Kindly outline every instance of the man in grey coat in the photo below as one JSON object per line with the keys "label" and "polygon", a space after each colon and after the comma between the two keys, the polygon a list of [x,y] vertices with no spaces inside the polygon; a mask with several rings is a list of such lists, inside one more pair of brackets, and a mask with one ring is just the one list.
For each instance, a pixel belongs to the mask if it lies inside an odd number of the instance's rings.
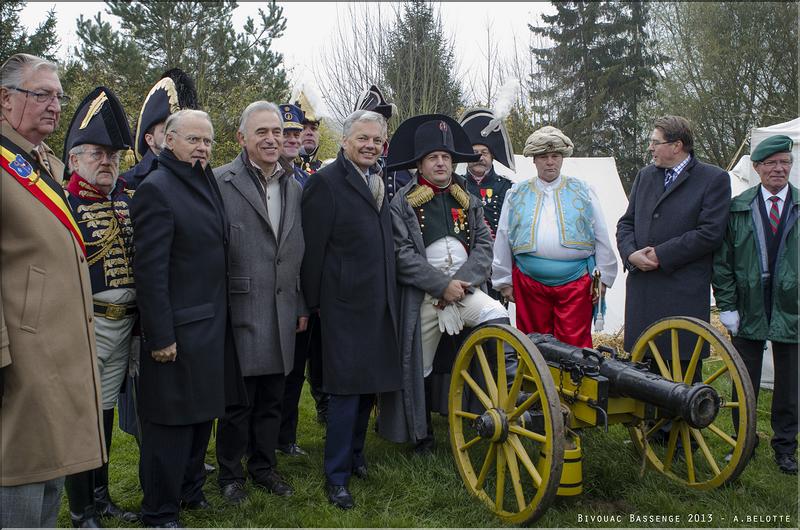
{"label": "man in grey coat", "polygon": [[229,295],[234,338],[248,396],[248,404],[228,408],[218,427],[216,451],[219,465],[219,484],[224,498],[235,504],[245,500],[243,458],[250,449],[247,472],[256,485],[279,496],[291,496],[294,490],[276,470],[275,451],[278,439],[285,376],[292,370],[296,332],[304,330],[307,323],[307,312],[299,286],[299,277],[304,248],[300,206],[302,191],[286,161],[280,158],[283,124],[281,113],[277,106],[264,100],[249,104],[243,112],[237,137],[242,149],[241,154],[230,163],[214,171],[230,224],[229,277]]}
{"label": "man in grey coat", "polygon": [[434,444],[431,416],[433,390],[433,367],[438,345],[443,334],[456,335],[464,326],[471,327],[490,322],[510,324],[507,311],[502,304],[481,291],[491,272],[493,239],[484,218],[480,199],[467,192],[465,180],[452,172],[454,163],[476,160],[470,140],[459,124],[447,116],[434,114],[418,116],[405,121],[396,131],[389,148],[388,170],[417,168],[417,177],[398,191],[391,204],[398,284],[401,290],[401,318],[400,337],[403,377],[403,390],[381,395],[379,433],[395,442],[416,441],[415,453],[431,452]]}
{"label": "man in grey coat", "polygon": [[[624,347],[629,352],[639,335],[657,320],[670,316],[688,316],[710,321],[710,291],[713,253],[720,245],[726,230],[731,192],[729,175],[721,168],[699,161],[693,153],[693,134],[689,122],[680,116],[665,116],[655,121],[648,148],[654,162],[639,171],[630,193],[628,209],[618,222],[616,238],[620,256],[628,272],[625,314]],[[692,349],[680,351],[682,365],[687,365]],[[660,352],[669,351],[668,343],[657,342]],[[689,344],[689,339],[679,337],[681,344]],[[700,378],[701,369],[699,365],[694,376]]]}

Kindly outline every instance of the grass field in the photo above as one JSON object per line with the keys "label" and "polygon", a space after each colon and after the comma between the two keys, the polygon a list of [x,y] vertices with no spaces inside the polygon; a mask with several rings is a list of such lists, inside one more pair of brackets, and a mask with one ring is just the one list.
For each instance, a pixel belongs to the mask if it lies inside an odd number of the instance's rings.
{"label": "grass field", "polygon": [[[477,500],[470,496],[460,479],[450,452],[446,417],[435,416],[434,420],[438,446],[433,455],[421,457],[414,455],[409,446],[399,446],[378,438],[370,427],[366,450],[370,476],[366,481],[352,478],[351,489],[358,505],[346,513],[333,507],[325,501],[322,468],[324,429],[316,423],[312,399],[303,392],[299,444],[310,452],[309,456],[292,458],[279,455],[279,469],[295,487],[295,495],[289,498],[279,498],[248,486],[249,500],[237,507],[227,506],[219,494],[214,473],[206,483],[205,492],[214,509],[204,512],[181,512],[181,522],[188,527],[498,527],[505,526]],[[595,428],[582,433],[584,494],[576,497],[558,498],[535,526],[544,527],[798,527],[798,478],[781,474],[774,463],[769,442],[771,431],[768,418],[772,392],[762,391],[758,408],[758,435],[761,441],[755,457],[738,481],[731,486],[708,492],[691,491],[649,469],[640,477],[641,460],[630,443],[627,429],[613,425],[607,433]],[[138,451],[133,437],[116,430],[113,442],[111,469],[111,490],[113,498],[124,508],[138,510],[141,500],[137,474]],[[65,497],[58,526],[70,526]],[[205,461],[215,465],[213,436]],[[109,526],[118,525],[119,521],[105,520]],[[620,520],[609,521],[610,515]]]}

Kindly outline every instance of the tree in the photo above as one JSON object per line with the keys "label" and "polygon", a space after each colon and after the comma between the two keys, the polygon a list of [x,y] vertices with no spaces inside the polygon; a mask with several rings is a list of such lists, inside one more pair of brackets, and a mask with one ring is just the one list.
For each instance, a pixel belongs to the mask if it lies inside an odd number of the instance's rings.
{"label": "tree", "polygon": [[27,2],[16,0],[4,0],[0,5],[0,64],[4,63],[11,55],[21,52],[27,53],[51,60],[55,60],[55,55],[58,50],[58,37],[56,31],[56,17],[54,7],[49,10],[44,21],[40,23],[31,34],[21,25],[19,18],[19,12],[26,6]]}
{"label": "tree", "polygon": [[440,15],[434,12],[433,5],[423,0],[415,0],[405,3],[396,9],[394,27],[389,36],[386,52],[381,59],[389,99],[397,105],[399,121],[419,114],[436,113],[457,116],[461,106],[461,88],[453,73],[457,70],[453,42],[446,37]]}
{"label": "tree", "polygon": [[746,2],[681,3],[658,4],[654,10],[655,26],[660,37],[658,45],[672,60],[659,70],[662,77],[660,95],[661,113],[679,114],[691,120],[695,127],[695,148],[699,156],[723,167],[735,161],[733,157],[753,126],[766,126],[796,118],[798,110],[798,8],[795,2],[750,3]]}

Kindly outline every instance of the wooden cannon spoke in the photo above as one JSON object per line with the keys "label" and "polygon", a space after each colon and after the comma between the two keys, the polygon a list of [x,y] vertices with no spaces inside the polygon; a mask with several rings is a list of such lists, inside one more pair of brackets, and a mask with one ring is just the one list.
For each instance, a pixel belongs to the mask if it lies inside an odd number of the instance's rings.
{"label": "wooden cannon spoke", "polygon": [[514,420],[521,414],[532,406],[540,400],[540,394],[538,390],[534,392],[508,415],[508,421],[510,422]]}
{"label": "wooden cannon spoke", "polygon": [[703,383],[709,385],[715,381],[722,375],[728,371],[728,368],[726,364],[723,364],[723,366],[715,372],[708,377]]}
{"label": "wooden cannon spoke", "polygon": [[493,408],[493,404],[492,401],[474,380],[470,375],[466,369],[462,369],[460,374],[463,379],[474,393],[486,410]]}
{"label": "wooden cannon spoke", "polygon": [[688,483],[692,484],[696,482],[696,478],[692,451],[690,441],[689,429],[688,425],[682,422],[680,425],[680,431],[684,454],[686,461],[688,479]]}
{"label": "wooden cannon spoke", "polygon": [[495,459],[497,445],[491,442],[489,449],[486,454],[480,471],[476,481],[475,488],[477,490],[482,490],[489,472]]}
{"label": "wooden cannon spoke", "polygon": [[498,398],[497,385],[492,374],[484,351],[482,345],[479,344],[475,346],[476,354],[478,358],[481,369],[491,401],[494,406],[498,406]]}
{"label": "wooden cannon spoke", "polygon": [[464,418],[471,421],[477,419],[480,415],[469,412],[461,410],[456,410],[455,412],[454,410],[454,415],[458,417]]}
{"label": "wooden cannon spoke", "polygon": [[519,362],[515,376],[513,381],[505,404],[503,408],[507,412],[512,412],[516,404],[516,397],[518,396],[524,380],[525,363]]}
{"label": "wooden cannon spoke", "polygon": [[705,339],[699,335],[689,363],[686,370],[683,381],[684,383],[689,384],[693,381],[695,373],[701,354],[703,346]]}
{"label": "wooden cannon spoke", "polygon": [[664,468],[665,472],[669,471],[671,468],[673,460],[675,455],[677,444],[678,433],[678,429],[673,427],[669,434],[666,453],[664,460]]}
{"label": "wooden cannon spoke", "polygon": [[503,443],[502,446],[511,476],[512,483],[518,507],[520,512],[524,510],[526,503],[524,494],[522,488],[521,479],[515,452],[509,443]]}
{"label": "wooden cannon spoke", "polygon": [[542,478],[523,446],[520,440],[516,434],[510,433],[508,439],[517,455],[518,459],[531,477],[537,489],[541,487],[542,482]]}
{"label": "wooden cannon spoke", "polygon": [[665,425],[669,420],[665,418],[661,418],[663,419],[658,420],[650,429],[645,432],[645,438],[650,438],[653,434],[654,433],[661,429],[661,427]]}
{"label": "wooden cannon spoke", "polygon": [[672,381],[681,381],[682,377],[680,359],[679,336],[677,329],[671,329],[671,351],[672,373]]}
{"label": "wooden cannon spoke", "polygon": [[496,457],[497,477],[496,488],[495,507],[498,512],[503,510],[504,497],[506,470],[505,451],[496,451]]}
{"label": "wooden cannon spoke", "polygon": [[476,436],[464,444],[458,447],[459,451],[465,452],[482,440],[481,436]]}
{"label": "wooden cannon spoke", "polygon": [[669,370],[654,341],[648,341],[648,345],[651,351],[653,358],[655,359],[660,371],[662,377],[666,379],[670,379],[670,374]]}
{"label": "wooden cannon spoke", "polygon": [[704,438],[701,431],[698,429],[692,428],[690,431],[692,435],[699,447],[706,460],[716,476],[720,474],[720,470]]}
{"label": "wooden cannon spoke", "polygon": [[729,435],[723,431],[719,427],[712,423],[707,428],[732,447],[736,446],[737,441]]}
{"label": "wooden cannon spoke", "polygon": [[509,432],[522,436],[540,443],[545,443],[547,439],[545,435],[537,433],[515,425],[509,425]]}
{"label": "wooden cannon spoke", "polygon": [[496,346],[497,378],[497,390],[498,396],[497,407],[501,409],[507,401],[508,395],[507,374],[506,370],[504,348],[504,343],[502,339],[498,338],[495,345]]}

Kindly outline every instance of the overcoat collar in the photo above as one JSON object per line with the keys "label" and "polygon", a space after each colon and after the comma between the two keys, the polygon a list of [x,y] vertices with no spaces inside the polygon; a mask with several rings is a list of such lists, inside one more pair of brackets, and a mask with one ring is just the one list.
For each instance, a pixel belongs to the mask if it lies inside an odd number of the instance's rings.
{"label": "overcoat collar", "polygon": [[[358,171],[351,161],[345,157],[344,152],[341,148],[338,154],[336,163],[340,165],[340,169],[345,173],[345,181],[353,187],[370,205],[378,214],[380,211],[372,194],[363,176]],[[384,204],[386,199],[384,198]]]}
{"label": "overcoat collar", "polygon": [[[668,189],[663,192],[656,203],[656,207],[667,197],[682,185],[690,176],[691,172],[697,163],[697,159],[693,154],[692,157],[684,169]],[[657,168],[656,174],[659,174],[663,176],[664,172],[663,168]],[[663,189],[663,180],[660,183]]]}

